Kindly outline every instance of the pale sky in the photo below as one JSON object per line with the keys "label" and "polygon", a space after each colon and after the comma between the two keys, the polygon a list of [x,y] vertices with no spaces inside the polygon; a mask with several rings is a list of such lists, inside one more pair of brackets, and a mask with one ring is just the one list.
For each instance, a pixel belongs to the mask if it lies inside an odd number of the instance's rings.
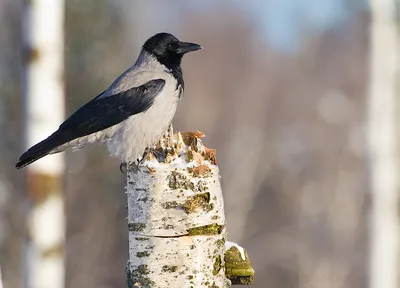
{"label": "pale sky", "polygon": [[[231,1],[252,15],[251,19],[255,19],[256,23],[260,27],[268,42],[275,48],[285,51],[295,51],[299,45],[302,38],[302,33],[306,32],[311,29],[326,29],[338,24],[352,16],[357,9],[363,9],[366,5],[366,0],[235,0]],[[191,1],[189,2],[193,9],[206,9],[216,2],[208,0],[204,1]]]}

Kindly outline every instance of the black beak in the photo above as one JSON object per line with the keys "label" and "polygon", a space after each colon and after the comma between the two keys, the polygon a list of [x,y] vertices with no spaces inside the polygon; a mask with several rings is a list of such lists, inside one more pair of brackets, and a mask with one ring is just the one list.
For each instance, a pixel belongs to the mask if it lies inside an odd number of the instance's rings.
{"label": "black beak", "polygon": [[183,54],[194,51],[201,49],[203,47],[197,44],[185,42],[178,42],[177,44],[177,48],[175,49],[176,53],[181,54]]}

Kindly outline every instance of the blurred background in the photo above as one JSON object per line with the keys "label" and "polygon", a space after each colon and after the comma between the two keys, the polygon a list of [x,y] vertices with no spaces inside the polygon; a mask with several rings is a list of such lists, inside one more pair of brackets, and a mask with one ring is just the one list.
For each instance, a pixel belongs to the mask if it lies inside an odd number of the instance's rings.
{"label": "blurred background", "polygon": [[[64,76],[66,116],[101,92],[122,72],[134,63],[144,41],[156,32],[169,32],[184,40],[201,44],[205,48],[184,58],[185,94],[174,120],[174,129],[184,131],[201,130],[207,135],[204,141],[208,147],[217,149],[217,159],[221,172],[226,211],[229,240],[240,243],[248,251],[256,274],[254,287],[353,287],[367,287],[369,254],[368,217],[371,202],[367,165],[366,122],[369,70],[369,33],[371,14],[366,0],[299,0],[193,1],[65,0]],[[66,261],[65,287],[72,288],[84,287],[91,288],[125,287],[125,266],[128,256],[126,212],[125,177],[119,170],[119,162],[109,157],[107,150],[100,147],[66,154],[66,171],[63,175],[63,195],[65,203],[66,231],[65,257]],[[27,191],[26,170],[15,170],[14,165],[24,148],[23,84],[25,67],[23,38],[24,0],[0,0],[0,266],[4,288],[26,287],[24,272],[27,266],[24,248],[29,240],[27,221],[32,203]]]}

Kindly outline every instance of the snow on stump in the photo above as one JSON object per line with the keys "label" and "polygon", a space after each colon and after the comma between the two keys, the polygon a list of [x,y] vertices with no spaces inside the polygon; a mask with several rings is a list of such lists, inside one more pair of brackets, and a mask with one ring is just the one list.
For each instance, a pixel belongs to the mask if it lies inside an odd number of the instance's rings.
{"label": "snow on stump", "polygon": [[[170,131],[156,147],[155,153],[150,153],[144,162],[138,166],[127,167],[128,228],[129,232],[129,260],[126,268],[128,287],[227,287],[231,285],[230,277],[225,274],[226,242],[225,216],[219,171],[216,165],[215,150],[206,148],[199,139],[204,135],[200,132],[180,132],[174,133]],[[234,279],[245,279],[241,277]]]}

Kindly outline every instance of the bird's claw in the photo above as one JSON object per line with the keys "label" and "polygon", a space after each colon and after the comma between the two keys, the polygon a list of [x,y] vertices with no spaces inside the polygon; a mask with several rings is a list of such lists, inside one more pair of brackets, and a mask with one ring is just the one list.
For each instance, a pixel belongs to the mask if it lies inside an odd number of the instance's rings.
{"label": "bird's claw", "polygon": [[125,162],[121,163],[119,168],[122,173],[125,175],[128,169],[131,170],[135,171],[139,170],[139,166],[143,164],[146,160],[148,156],[150,153],[157,158],[159,158],[163,156],[163,153],[153,148],[146,148],[141,159],[136,159],[137,163],[127,163]]}
{"label": "bird's claw", "polygon": [[128,163],[124,162],[120,164],[119,168],[121,172],[121,173],[126,174],[127,170],[127,164]]}
{"label": "bird's claw", "polygon": [[124,162],[120,164],[120,171],[125,175],[128,170],[137,171],[138,169],[138,165],[135,163],[129,162],[131,163],[129,163]]}

